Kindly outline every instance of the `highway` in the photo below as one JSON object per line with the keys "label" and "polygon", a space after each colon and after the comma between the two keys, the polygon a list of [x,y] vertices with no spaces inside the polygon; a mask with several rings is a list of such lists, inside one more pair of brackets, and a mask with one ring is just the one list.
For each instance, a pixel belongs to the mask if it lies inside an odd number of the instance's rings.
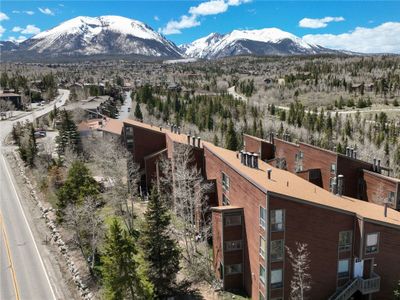
{"label": "highway", "polygon": [[60,299],[57,292],[56,284],[48,274],[37,244],[29,224],[32,220],[27,219],[12,173],[4,157],[4,152],[7,151],[7,146],[3,144],[5,138],[11,130],[14,123],[20,121],[32,121],[37,117],[41,116],[49,112],[53,109],[54,103],[58,107],[64,105],[69,96],[69,90],[59,90],[59,95],[57,99],[42,109],[23,116],[22,118],[12,121],[0,121],[0,128],[0,197],[0,230],[1,234],[0,241],[0,300],[14,299],[21,300],[47,300]]}

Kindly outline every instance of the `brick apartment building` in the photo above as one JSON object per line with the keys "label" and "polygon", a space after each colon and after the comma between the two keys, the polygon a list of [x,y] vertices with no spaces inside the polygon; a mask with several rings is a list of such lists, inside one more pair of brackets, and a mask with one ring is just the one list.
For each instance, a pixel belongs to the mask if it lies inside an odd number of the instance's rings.
{"label": "brick apartment building", "polygon": [[[192,147],[196,165],[207,180],[215,182],[216,198],[212,205],[213,248],[216,277],[220,279],[225,290],[244,291],[253,299],[289,299],[292,270],[285,247],[295,251],[297,242],[307,244],[311,262],[309,272],[312,278],[312,287],[307,295],[309,299],[392,299],[393,291],[400,276],[400,213],[389,207],[358,200],[347,196],[358,192],[358,179],[361,175],[367,187],[365,195],[373,195],[376,180],[390,182],[381,189],[387,193],[387,186],[391,188],[392,179],[373,170],[369,164],[332,153],[322,151],[321,158],[316,155],[317,148],[307,145],[294,145],[284,149],[288,171],[275,167],[278,143],[272,143],[245,135],[246,152],[234,152],[221,148],[192,136],[180,133],[179,128],[166,129],[131,120],[123,120],[122,140],[141,168],[143,190],[147,190],[152,180],[158,175],[157,164],[161,156],[172,158],[176,144],[183,144]],[[329,192],[330,169],[335,162],[335,175],[344,174],[344,181],[341,177],[334,192]],[[296,154],[303,159],[303,169],[298,169],[296,174],[289,170],[300,163],[296,160]],[[355,164],[355,170],[345,170],[342,160]],[[349,178],[357,173],[357,179]]]}
{"label": "brick apartment building", "polygon": [[347,149],[347,155],[341,154],[304,143],[293,143],[283,139],[279,139],[270,134],[269,141],[248,135],[244,135],[244,147],[246,151],[254,152],[259,154],[261,159],[273,165],[289,171],[329,191],[335,191],[338,187],[338,176],[343,174],[343,195],[362,200],[382,205],[386,204],[390,207],[394,209],[400,210],[400,180],[382,174],[382,171],[390,172],[390,169],[381,166],[380,160],[375,160],[371,163],[357,159],[356,151],[352,149]]}

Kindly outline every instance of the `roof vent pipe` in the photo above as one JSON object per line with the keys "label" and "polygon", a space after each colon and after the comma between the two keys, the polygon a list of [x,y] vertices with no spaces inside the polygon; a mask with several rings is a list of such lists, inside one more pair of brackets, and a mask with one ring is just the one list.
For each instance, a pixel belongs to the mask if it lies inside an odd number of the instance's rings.
{"label": "roof vent pipe", "polygon": [[179,135],[181,130],[180,126],[177,128],[177,132]]}
{"label": "roof vent pipe", "polygon": [[196,137],[194,136],[192,136],[192,145],[195,146],[196,144]]}
{"label": "roof vent pipe", "polygon": [[257,169],[258,169],[258,156],[259,158],[258,154],[253,154],[253,167]]}
{"label": "roof vent pipe", "polygon": [[272,169],[267,169],[267,174],[268,180],[271,180]]}
{"label": "roof vent pipe", "polygon": [[190,134],[187,134],[187,141],[188,145],[190,145],[190,141],[191,137]]}
{"label": "roof vent pipe", "polygon": [[353,154],[354,150],[353,148],[350,148],[350,157],[353,158]]}
{"label": "roof vent pipe", "polygon": [[387,199],[385,199],[384,202],[384,217],[387,217],[388,206],[388,202],[389,203]]}
{"label": "roof vent pipe", "polygon": [[378,159],[377,164],[377,172],[380,173],[381,173],[381,163],[380,159]]}
{"label": "roof vent pipe", "polygon": [[376,158],[373,158],[373,170],[374,172],[377,171],[376,168]]}
{"label": "roof vent pipe", "polygon": [[338,184],[337,188],[338,192],[337,194],[340,196],[344,195],[343,194],[344,188],[344,176],[340,174],[339,176],[338,174]]}
{"label": "roof vent pipe", "polygon": [[356,159],[357,159],[357,152],[355,149],[353,153],[353,158]]}
{"label": "roof vent pipe", "polygon": [[170,126],[170,130],[173,134],[174,128],[174,124],[171,124]]}
{"label": "roof vent pipe", "polygon": [[346,147],[346,156],[350,156],[350,148],[348,147]]}
{"label": "roof vent pipe", "polygon": [[200,147],[201,143],[201,138],[199,137],[197,137],[197,147],[201,148]]}

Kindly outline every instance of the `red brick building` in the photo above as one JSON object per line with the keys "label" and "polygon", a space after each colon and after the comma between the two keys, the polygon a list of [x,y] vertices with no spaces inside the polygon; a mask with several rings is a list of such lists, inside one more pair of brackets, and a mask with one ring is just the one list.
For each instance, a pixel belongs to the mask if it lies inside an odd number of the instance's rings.
{"label": "red brick building", "polygon": [[[244,150],[251,152],[258,153],[261,159],[275,166],[296,174],[305,179],[329,191],[337,190],[338,186],[338,175],[343,175],[343,195],[383,205],[385,200],[388,206],[394,209],[400,210],[400,180],[381,174],[383,168],[378,159],[371,163],[357,159],[356,151],[348,148],[347,155],[341,154],[304,143],[293,143],[289,141],[276,138],[270,135],[269,141],[248,135],[244,135]],[[379,189],[379,195],[376,194]]]}
{"label": "red brick building", "polygon": [[[173,160],[174,147],[178,144],[192,147],[195,160],[194,165],[201,170],[206,179],[215,183],[215,202],[211,202],[212,208],[213,249],[215,272],[226,290],[243,291],[254,299],[289,299],[293,271],[287,254],[286,247],[295,252],[297,243],[306,243],[310,257],[311,290],[306,295],[310,299],[392,299],[393,291],[400,276],[400,213],[388,207],[382,207],[379,202],[372,199],[377,192],[370,189],[365,189],[364,199],[378,204],[358,200],[345,196],[359,190],[353,186],[359,180],[345,180],[350,176],[360,176],[367,186],[376,186],[375,179],[385,183],[380,190],[395,189],[398,196],[398,183],[391,178],[369,169],[366,163],[327,151],[320,153],[318,148],[303,144],[299,145],[276,139],[270,142],[245,135],[245,152],[238,153],[221,148],[182,133],[176,128],[166,129],[130,120],[125,120],[122,135],[124,142],[141,168],[145,189],[157,175],[157,159],[161,154]],[[343,173],[345,178],[339,194],[328,191],[333,173],[337,176]],[[286,156],[286,170],[274,166],[277,162],[277,155]],[[345,173],[343,160],[355,164],[354,170]]]}

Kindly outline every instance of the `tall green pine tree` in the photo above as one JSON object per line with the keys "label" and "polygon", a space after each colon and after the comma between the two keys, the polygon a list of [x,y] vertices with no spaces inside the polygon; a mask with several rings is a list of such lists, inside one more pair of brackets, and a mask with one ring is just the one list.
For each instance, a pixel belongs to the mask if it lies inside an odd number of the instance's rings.
{"label": "tall green pine tree", "polygon": [[170,227],[171,219],[166,202],[160,196],[156,188],[153,187],[145,216],[145,226],[142,235],[142,241],[145,257],[149,265],[148,272],[148,276],[155,288],[155,294],[161,298],[171,295],[171,292],[175,283],[177,273],[180,269],[179,264],[180,251],[177,242],[171,238]]}
{"label": "tall green pine tree", "polygon": [[238,140],[237,136],[232,120],[230,119],[226,136],[226,147],[227,149],[236,151],[238,148],[239,143]]}

